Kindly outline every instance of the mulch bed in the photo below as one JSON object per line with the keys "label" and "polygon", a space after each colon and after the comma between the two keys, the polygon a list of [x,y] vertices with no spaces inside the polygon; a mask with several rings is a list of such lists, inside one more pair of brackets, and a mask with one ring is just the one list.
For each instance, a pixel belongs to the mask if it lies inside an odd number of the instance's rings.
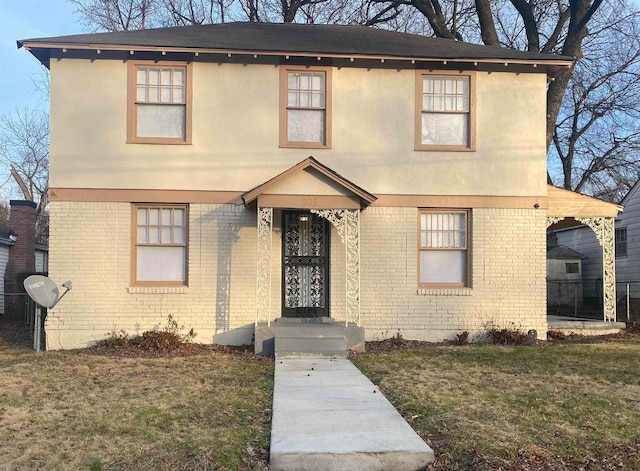
{"label": "mulch bed", "polygon": [[133,358],[173,358],[212,354],[222,354],[244,356],[255,356],[252,346],[232,346],[213,344],[186,343],[179,346],[165,349],[145,349],[134,346],[114,347],[105,347],[97,346],[84,349],[84,352],[95,355],[124,357]]}
{"label": "mulch bed", "polygon": [[[255,356],[252,345],[235,346],[212,344],[185,343],[165,349],[145,349],[134,345],[124,346],[96,346],[82,350],[88,354],[137,358],[181,357],[212,354],[222,354],[244,356]],[[369,341],[365,343],[365,355],[373,355],[386,354],[397,351],[416,349],[431,349],[459,345],[455,341],[433,342],[403,339],[399,334],[394,337],[378,341]],[[625,340],[636,337],[640,334],[640,321],[627,322],[627,328],[622,333],[599,336],[583,336],[574,334],[550,338],[546,341],[536,341],[533,346],[540,347],[551,346],[555,344],[580,343],[586,344]],[[9,344],[27,346],[32,344],[31,331],[20,322],[0,320],[0,341]],[[349,358],[364,354],[350,351]]]}

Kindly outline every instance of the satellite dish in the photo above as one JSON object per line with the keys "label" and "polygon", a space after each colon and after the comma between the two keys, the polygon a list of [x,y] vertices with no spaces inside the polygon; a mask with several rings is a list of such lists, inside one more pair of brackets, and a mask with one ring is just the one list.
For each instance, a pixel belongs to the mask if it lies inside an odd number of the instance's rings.
{"label": "satellite dish", "polygon": [[55,283],[47,277],[42,275],[31,275],[24,280],[24,286],[27,292],[34,302],[43,307],[50,308],[56,304],[59,298],[59,289]]}

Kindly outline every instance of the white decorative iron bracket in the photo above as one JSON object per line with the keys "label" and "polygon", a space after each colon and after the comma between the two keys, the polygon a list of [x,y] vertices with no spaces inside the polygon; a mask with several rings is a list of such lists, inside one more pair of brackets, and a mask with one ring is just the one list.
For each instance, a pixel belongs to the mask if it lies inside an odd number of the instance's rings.
{"label": "white decorative iron bracket", "polygon": [[575,217],[577,221],[588,226],[594,231],[599,242],[603,249],[603,283],[604,317],[605,322],[616,322],[616,296],[615,273],[615,239],[614,218],[609,217],[579,218]]}
{"label": "white decorative iron bracket", "polygon": [[346,265],[346,326],[350,323],[354,323],[360,326],[360,280],[359,273],[360,251],[359,243],[360,227],[360,211],[356,209],[321,209],[323,210],[312,209],[311,212],[329,221],[336,229],[340,238],[345,245]]}
{"label": "white decorative iron bracket", "polygon": [[557,223],[560,221],[566,219],[563,217],[547,217],[547,228],[548,228],[552,225]]}
{"label": "white decorative iron bracket", "polygon": [[273,220],[273,208],[258,208],[257,217],[258,232],[257,237],[257,271],[256,304],[257,308],[256,317],[256,325],[261,322],[265,322],[270,325],[271,273],[272,230]]}

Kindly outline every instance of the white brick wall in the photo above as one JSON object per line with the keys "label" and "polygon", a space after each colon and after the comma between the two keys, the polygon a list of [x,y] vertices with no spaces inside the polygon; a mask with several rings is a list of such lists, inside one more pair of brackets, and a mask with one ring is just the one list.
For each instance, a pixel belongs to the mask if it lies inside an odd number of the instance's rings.
{"label": "white brick wall", "polygon": [[482,331],[487,323],[491,322],[500,327],[513,327],[525,330],[536,329],[540,338],[546,338],[545,234],[546,215],[543,210],[505,209],[474,209],[471,213],[471,238],[472,289],[417,289],[418,256],[417,251],[418,213],[417,208],[372,208],[364,211],[361,227],[361,313],[368,340],[386,338],[400,333],[404,338],[436,341],[451,338],[458,332],[467,330],[472,333]]}
{"label": "white brick wall", "polygon": [[123,329],[130,333],[140,333],[155,326],[165,326],[169,314],[188,328],[193,327],[198,335],[195,340],[206,343],[251,343],[255,318],[256,246],[255,213],[245,211],[244,207],[231,204],[223,205],[191,204],[189,208],[189,286],[184,288],[130,288],[131,228],[131,205],[127,203],[51,202],[51,224],[50,277],[59,284],[68,279],[73,280],[73,289],[48,315],[46,328],[48,349],[82,347],[103,338],[108,331]]}
{"label": "white brick wall", "polygon": [[[156,326],[165,326],[168,314],[198,333],[197,342],[251,343],[256,312],[256,213],[234,204],[191,204],[189,208],[189,286],[184,288],[130,288],[131,231],[131,205],[127,203],[51,202],[50,277],[59,284],[68,279],[73,280],[73,289],[48,315],[46,329],[48,349],[83,347],[103,338],[109,331],[123,329],[130,333],[139,333]],[[478,331],[489,321],[525,329],[536,328],[543,339],[546,335],[545,238],[546,217],[542,210],[476,209],[472,211],[472,290],[418,290],[417,285],[417,208],[372,208],[361,213],[361,315],[368,339],[388,337],[400,332],[405,338],[441,340],[463,330]],[[333,227],[331,233],[331,316],[344,321],[345,287],[344,246]],[[272,319],[280,316],[281,294],[281,225],[280,212],[275,210],[271,278],[272,285],[271,306]]]}

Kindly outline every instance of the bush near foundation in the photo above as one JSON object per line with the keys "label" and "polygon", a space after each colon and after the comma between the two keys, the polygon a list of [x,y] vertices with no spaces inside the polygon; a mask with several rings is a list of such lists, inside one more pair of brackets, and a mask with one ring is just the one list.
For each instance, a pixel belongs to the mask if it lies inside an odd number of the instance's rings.
{"label": "bush near foundation", "polygon": [[485,336],[494,344],[507,346],[526,345],[530,345],[535,342],[537,335],[535,331],[526,332],[516,327],[499,327],[493,324],[486,324]]}
{"label": "bush near foundation", "polygon": [[184,327],[179,325],[172,315],[167,316],[167,324],[161,329],[156,328],[146,331],[139,335],[134,336],[130,336],[123,330],[110,332],[105,339],[98,342],[95,347],[98,349],[108,349],[135,348],[144,351],[156,352],[160,353],[169,352],[183,348],[186,344],[190,344],[197,334],[191,328],[187,333],[183,333]]}

